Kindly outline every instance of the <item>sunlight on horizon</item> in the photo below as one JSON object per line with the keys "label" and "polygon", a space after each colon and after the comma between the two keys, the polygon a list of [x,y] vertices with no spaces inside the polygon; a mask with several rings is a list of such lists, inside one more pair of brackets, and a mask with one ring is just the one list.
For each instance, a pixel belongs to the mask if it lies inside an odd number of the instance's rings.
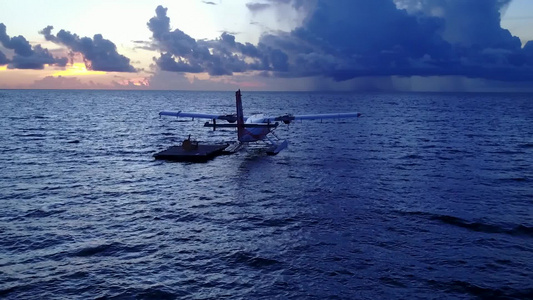
{"label": "sunlight on horizon", "polygon": [[118,84],[121,86],[127,86],[146,87],[150,87],[150,82],[147,78],[141,77],[138,77],[134,78],[127,78],[117,81],[117,85]]}
{"label": "sunlight on horizon", "polygon": [[104,75],[108,73],[103,71],[98,71],[88,70],[85,65],[85,63],[75,63],[69,67],[65,70],[58,71],[50,75],[55,77],[62,76],[66,77],[70,76],[74,76],[95,75]]}

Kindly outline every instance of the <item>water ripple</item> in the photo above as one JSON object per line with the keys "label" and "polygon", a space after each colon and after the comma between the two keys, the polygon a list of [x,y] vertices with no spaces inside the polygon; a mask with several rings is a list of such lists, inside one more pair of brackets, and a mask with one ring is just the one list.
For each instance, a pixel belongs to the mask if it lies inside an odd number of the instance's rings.
{"label": "water ripple", "polygon": [[365,94],[341,93],[245,93],[245,111],[255,110],[274,114],[362,111],[365,116],[357,120],[295,123],[277,130],[278,135],[291,139],[289,148],[274,158],[257,149],[221,157],[204,164],[156,162],[151,154],[178,143],[190,134],[199,141],[224,142],[234,139],[235,131],[206,131],[198,121],[158,118],[160,109],[188,109],[192,111],[234,110],[233,92],[33,91],[2,91],[0,130],[4,139],[0,146],[0,236],[0,298],[15,299],[427,299],[442,298],[527,299],[532,293],[533,251],[530,240],[533,236],[531,150],[533,104],[528,94]]}

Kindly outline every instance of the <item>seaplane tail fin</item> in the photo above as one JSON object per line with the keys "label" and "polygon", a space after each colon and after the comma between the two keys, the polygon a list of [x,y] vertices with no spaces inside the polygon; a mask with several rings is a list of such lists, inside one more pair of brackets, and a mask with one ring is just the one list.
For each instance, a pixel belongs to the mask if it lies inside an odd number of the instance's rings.
{"label": "seaplane tail fin", "polygon": [[236,102],[237,118],[237,122],[238,140],[242,142],[243,141],[243,137],[245,132],[244,119],[242,104],[240,88],[236,93]]}

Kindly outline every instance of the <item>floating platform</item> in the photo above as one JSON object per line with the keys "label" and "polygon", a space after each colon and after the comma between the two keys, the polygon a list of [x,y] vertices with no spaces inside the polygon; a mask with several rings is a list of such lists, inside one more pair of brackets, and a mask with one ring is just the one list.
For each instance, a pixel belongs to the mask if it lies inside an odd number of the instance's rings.
{"label": "floating platform", "polygon": [[204,145],[193,142],[187,142],[187,139],[182,145],[178,146],[173,146],[165,150],[160,152],[153,155],[155,159],[176,161],[183,162],[206,162],[220,155],[229,154],[224,151],[228,144],[208,144]]}

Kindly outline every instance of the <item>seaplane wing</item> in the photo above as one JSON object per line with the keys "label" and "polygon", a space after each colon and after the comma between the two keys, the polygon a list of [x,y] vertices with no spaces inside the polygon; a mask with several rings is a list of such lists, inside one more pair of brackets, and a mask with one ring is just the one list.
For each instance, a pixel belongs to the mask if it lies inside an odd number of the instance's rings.
{"label": "seaplane wing", "polygon": [[293,121],[298,120],[312,120],[333,119],[352,118],[356,118],[361,116],[361,114],[357,112],[352,112],[348,113],[341,113],[319,114],[295,115],[289,114],[281,116],[271,117],[264,117],[265,122],[271,122],[280,121],[288,124]]}
{"label": "seaplane wing", "polygon": [[168,116],[183,117],[198,118],[202,119],[223,120],[233,123],[237,121],[237,115],[235,114],[210,114],[200,113],[176,111],[162,111],[158,114],[161,116]]}

